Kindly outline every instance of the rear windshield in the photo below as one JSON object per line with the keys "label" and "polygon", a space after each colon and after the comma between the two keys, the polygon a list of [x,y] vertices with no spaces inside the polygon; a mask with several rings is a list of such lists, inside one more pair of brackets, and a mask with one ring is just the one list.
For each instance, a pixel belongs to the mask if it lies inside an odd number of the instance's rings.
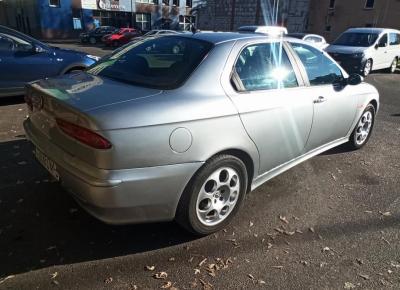
{"label": "rear windshield", "polygon": [[344,33],[332,44],[337,45],[347,46],[360,47],[368,47],[373,45],[377,39],[379,35],[376,33],[364,33],[346,32],[348,33]]}
{"label": "rear windshield", "polygon": [[179,87],[189,76],[196,68],[208,53],[212,47],[211,43],[194,39],[172,36],[167,36],[139,41],[126,46],[116,51],[110,56],[101,60],[93,66],[87,71],[91,74],[97,75],[140,86],[161,89],[171,89]]}

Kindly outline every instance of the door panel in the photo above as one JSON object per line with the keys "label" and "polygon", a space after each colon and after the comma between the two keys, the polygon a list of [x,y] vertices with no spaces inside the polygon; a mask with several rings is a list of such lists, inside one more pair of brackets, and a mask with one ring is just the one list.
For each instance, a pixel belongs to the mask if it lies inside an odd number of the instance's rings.
{"label": "door panel", "polygon": [[387,33],[382,35],[378,42],[378,47],[375,54],[373,68],[374,70],[379,69],[381,69],[389,67],[392,60],[390,56],[388,44],[388,35]]}
{"label": "door panel", "polygon": [[[346,136],[349,131],[355,117],[357,102],[357,91],[356,86],[347,86],[339,90],[335,89],[333,85],[325,85],[327,86],[316,87],[312,87],[309,94],[312,95],[314,100],[314,115],[312,128],[309,140],[306,147],[306,151],[309,151]],[[322,96],[323,101],[319,101]]]}
{"label": "door panel", "polygon": [[346,136],[354,119],[356,113],[357,99],[357,87],[343,86],[343,74],[341,70],[334,61],[321,51],[308,45],[299,43],[291,43],[292,47],[297,54],[304,67],[310,86],[307,93],[312,99],[314,115],[312,127],[310,136],[306,146],[305,151],[309,151]]}
{"label": "door panel", "polygon": [[238,86],[243,92],[232,92],[230,96],[238,111],[246,131],[257,146],[260,156],[260,164],[259,175],[267,172],[303,154],[306,143],[311,129],[313,110],[313,106],[310,96],[306,93],[307,89],[299,86],[299,80],[281,43],[264,43],[248,46],[242,50],[236,62],[234,74],[240,82]]}
{"label": "door panel", "polygon": [[232,99],[238,110],[245,128],[249,135],[255,143],[259,151],[260,157],[260,174],[264,173],[303,154],[306,142],[309,136],[312,122],[313,110],[312,102],[306,88],[295,88],[270,91],[254,92],[237,96]]}

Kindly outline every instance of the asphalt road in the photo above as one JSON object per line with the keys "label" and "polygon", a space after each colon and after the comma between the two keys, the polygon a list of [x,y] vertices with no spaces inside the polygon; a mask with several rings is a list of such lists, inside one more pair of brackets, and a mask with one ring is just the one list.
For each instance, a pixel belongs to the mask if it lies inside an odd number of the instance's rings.
{"label": "asphalt road", "polygon": [[[121,226],[108,226],[96,220],[83,211],[65,191],[50,181],[48,175],[33,158],[30,145],[25,139],[21,124],[27,113],[22,98],[0,99],[0,289],[155,289],[164,285],[182,289],[198,289],[211,287],[223,289],[400,289],[400,283],[400,148],[400,74],[390,75],[375,72],[367,81],[376,85],[381,94],[381,107],[370,143],[360,151],[348,152],[343,148],[337,148],[300,165],[275,178],[247,196],[245,205],[230,227],[214,235],[198,239],[187,233],[174,223]],[[165,280],[152,278],[156,272],[166,272],[168,276]],[[154,271],[145,270],[145,266],[156,266]]]}

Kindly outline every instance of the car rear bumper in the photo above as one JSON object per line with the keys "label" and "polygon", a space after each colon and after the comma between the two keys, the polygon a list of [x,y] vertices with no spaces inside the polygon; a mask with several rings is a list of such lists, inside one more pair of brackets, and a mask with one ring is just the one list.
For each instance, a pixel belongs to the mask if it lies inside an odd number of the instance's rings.
{"label": "car rear bumper", "polygon": [[106,223],[113,224],[122,224],[164,221],[168,221],[173,219],[181,195],[186,185],[195,172],[202,166],[203,162],[187,163],[152,167],[142,168],[111,170],[101,170],[101,176],[97,176],[95,169],[92,176],[82,171],[76,160],[65,151],[52,143],[32,125],[29,119],[24,122],[25,131],[29,140],[50,159],[55,162],[62,186],[77,200],[80,205],[92,215]]}

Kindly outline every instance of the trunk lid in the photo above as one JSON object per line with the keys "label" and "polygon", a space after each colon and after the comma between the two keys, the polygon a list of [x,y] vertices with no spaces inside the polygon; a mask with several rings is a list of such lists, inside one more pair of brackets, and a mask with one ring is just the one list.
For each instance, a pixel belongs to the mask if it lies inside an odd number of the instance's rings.
{"label": "trunk lid", "polygon": [[119,103],[145,98],[160,94],[162,91],[157,89],[153,89],[129,85],[103,77],[95,76],[83,72],[66,75],[61,77],[42,80],[34,84],[35,87],[46,95],[51,96],[78,111],[85,112]]}

